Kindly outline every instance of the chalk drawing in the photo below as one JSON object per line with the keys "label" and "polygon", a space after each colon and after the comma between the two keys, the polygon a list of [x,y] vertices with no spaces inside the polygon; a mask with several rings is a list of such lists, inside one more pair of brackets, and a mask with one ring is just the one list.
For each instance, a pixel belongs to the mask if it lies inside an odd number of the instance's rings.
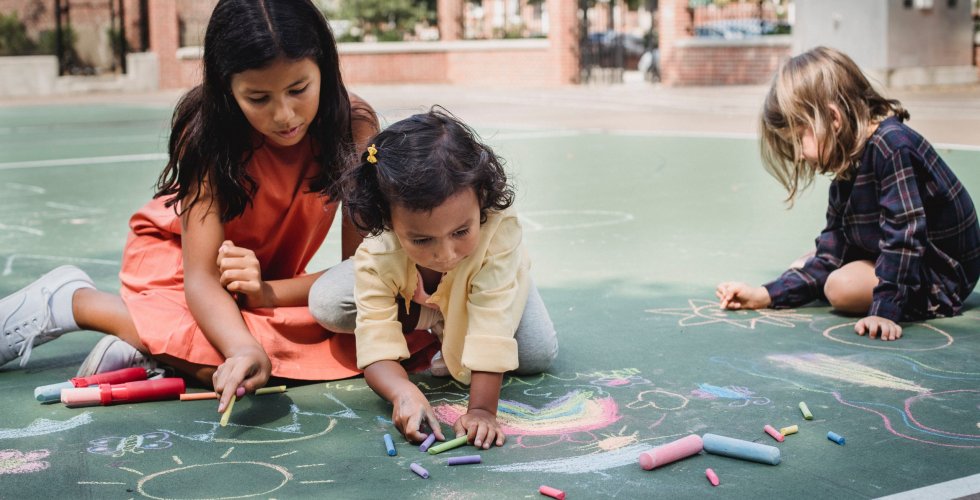
{"label": "chalk drawing", "polygon": [[9,474],[17,474],[32,473],[47,469],[50,463],[41,459],[47,458],[50,453],[48,450],[36,450],[25,453],[18,450],[10,449],[0,450],[0,475]]}
{"label": "chalk drawing", "polygon": [[46,189],[41,186],[8,182],[0,184],[0,191],[4,196],[5,199],[9,200],[13,193],[26,193],[30,196],[40,195],[46,193]]}
{"label": "chalk drawing", "polygon": [[634,216],[629,213],[617,211],[595,210],[540,210],[536,211],[525,211],[520,214],[520,219],[525,232],[552,231],[559,230],[580,229],[620,224],[634,220]]}
{"label": "chalk drawing", "polygon": [[41,418],[35,420],[25,428],[18,428],[0,429],[0,439],[7,439],[31,437],[60,432],[68,430],[93,422],[91,412],[85,412],[64,421],[58,421]]}
{"label": "chalk drawing", "polygon": [[[958,380],[976,380],[980,379],[980,372],[969,372],[950,370],[931,366],[914,359],[901,355],[895,355],[895,357],[910,365],[915,372],[928,376],[936,378]],[[936,372],[948,374],[949,375],[941,375],[932,372]]]}
{"label": "chalk drawing", "polygon": [[168,441],[169,435],[165,432],[151,432],[140,435],[131,435],[127,437],[106,437],[90,441],[90,446],[86,449],[89,453],[105,455],[115,457],[121,457],[127,453],[136,454],[141,454],[146,450],[160,450],[172,447],[172,442]]}
{"label": "chalk drawing", "polygon": [[[944,431],[925,426],[918,422],[912,413],[911,406],[925,398],[934,398],[940,395],[955,393],[968,393],[979,394],[979,390],[954,390],[920,395],[911,397],[905,400],[904,410],[888,405],[877,403],[847,401],[837,392],[832,393],[836,400],[842,404],[874,414],[881,418],[887,431],[893,435],[908,440],[930,445],[953,448],[980,448],[980,434],[967,434]],[[886,414],[869,407],[871,406],[884,407],[896,412],[900,415],[906,427],[913,429],[923,434],[941,437],[960,442],[950,443],[939,442],[931,439],[918,438],[902,432],[895,428],[890,418]],[[965,444],[961,441],[973,442],[978,444]]]}
{"label": "chalk drawing", "polygon": [[[287,425],[276,427],[264,427],[230,423],[226,427],[265,431],[275,434],[302,434],[301,436],[284,438],[279,436],[267,439],[243,439],[219,437],[219,431],[223,429],[218,421],[195,421],[195,423],[210,426],[210,430],[199,434],[183,434],[166,428],[160,430],[181,438],[193,441],[206,442],[245,444],[282,443],[288,443],[308,440],[325,435],[331,431],[337,424],[337,420],[327,414],[301,411],[296,405],[290,405],[291,423]],[[327,423],[326,428],[313,434],[303,434],[301,421],[300,416],[326,417]]]}
{"label": "chalk drawing", "polygon": [[[593,398],[593,393],[585,391],[574,391],[539,408],[523,403],[507,400],[501,400],[498,405],[497,419],[503,431],[510,436],[563,435],[589,431],[606,427],[620,419],[616,402],[611,397]],[[433,408],[440,421],[447,423],[453,423],[468,410],[466,406],[457,404],[441,404]]]}
{"label": "chalk drawing", "polygon": [[637,444],[607,452],[596,453],[573,457],[493,466],[488,467],[491,471],[500,472],[540,472],[570,474],[576,474],[594,472],[630,465],[636,465],[640,453],[649,449],[650,445]]}
{"label": "chalk drawing", "polygon": [[743,407],[751,403],[755,405],[765,405],[770,404],[769,398],[754,396],[755,393],[746,387],[734,386],[719,387],[710,384],[702,383],[699,388],[692,391],[692,395],[701,399],[732,399],[728,406],[735,407]]}
{"label": "chalk drawing", "polygon": [[636,409],[651,408],[664,411],[675,411],[684,408],[688,405],[689,401],[687,397],[661,389],[641,391],[633,401],[625,406],[631,409]]}
{"label": "chalk drawing", "polygon": [[[859,346],[864,348],[873,349],[903,351],[927,351],[945,348],[953,344],[954,340],[952,336],[944,331],[927,323],[917,323],[903,327],[903,338],[896,341],[883,341],[876,339],[871,339],[866,336],[860,337],[850,328],[843,332],[850,339],[858,338],[858,341],[852,341],[844,340],[836,330],[855,325],[856,321],[830,327],[823,331],[823,336],[831,340],[845,344]],[[939,334],[939,338],[933,337],[935,340],[934,345],[927,347],[910,347],[909,336],[918,334],[918,326]]]}
{"label": "chalk drawing", "polygon": [[[294,477],[287,469],[278,465],[252,461],[243,461],[239,462],[221,462],[205,464],[196,464],[163,471],[148,475],[140,479],[137,484],[137,491],[146,498],[165,500],[172,494],[174,485],[191,483],[198,498],[244,498],[266,496],[285,486]],[[222,479],[219,481],[200,481],[200,472],[195,469],[208,468],[207,476]],[[271,487],[261,485],[262,491],[249,491],[240,489],[255,483],[275,484]],[[181,479],[182,474],[189,477]],[[194,473],[184,474],[189,471]]]}
{"label": "chalk drawing", "polygon": [[757,325],[762,324],[787,328],[794,328],[797,323],[809,323],[812,319],[812,315],[798,313],[792,309],[729,310],[720,308],[720,303],[707,300],[689,299],[687,308],[667,308],[649,309],[645,311],[651,314],[681,316],[678,325],[684,327],[702,326],[720,323],[746,329],[755,329]]}
{"label": "chalk drawing", "polygon": [[931,390],[921,386],[910,380],[903,379],[877,369],[869,367],[847,359],[829,356],[824,354],[805,354],[801,355],[771,355],[766,358],[796,371],[813,375],[820,377],[839,380],[858,385],[872,387],[910,391],[921,393]]}
{"label": "chalk drawing", "polygon": [[118,268],[120,264],[119,261],[65,256],[42,255],[28,254],[11,254],[6,259],[4,267],[1,275],[6,276],[11,274],[13,270],[15,260],[20,259],[26,259],[48,261],[54,262],[59,264],[68,263],[72,263],[91,264],[108,266],[114,268]]}

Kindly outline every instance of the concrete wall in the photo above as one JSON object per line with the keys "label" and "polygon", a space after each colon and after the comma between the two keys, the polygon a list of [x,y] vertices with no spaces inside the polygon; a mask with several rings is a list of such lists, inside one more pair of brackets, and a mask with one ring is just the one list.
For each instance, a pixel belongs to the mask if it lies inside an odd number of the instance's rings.
{"label": "concrete wall", "polygon": [[13,57],[0,57],[0,97],[50,95],[55,92],[56,83],[58,76],[58,64],[56,56],[15,56]]}
{"label": "concrete wall", "polygon": [[868,69],[883,69],[887,66],[888,54],[887,40],[888,4],[890,0],[796,0],[796,23],[793,27],[793,53],[797,54],[821,45],[833,47],[847,53],[860,67]]}
{"label": "concrete wall", "polygon": [[924,66],[972,66],[973,29],[970,1],[958,0],[953,8],[949,8],[947,0],[935,0],[932,9],[904,8],[900,1],[891,0],[889,7],[886,43],[888,47],[887,63],[889,68],[910,68]]}
{"label": "concrete wall", "polygon": [[677,59],[683,62],[674,72],[673,85],[745,85],[768,84],[783,61],[790,56],[792,41],[790,36],[780,35],[734,40],[699,38],[686,38],[676,42]]}
{"label": "concrete wall", "polygon": [[97,76],[59,76],[56,56],[28,56],[0,57],[0,98],[73,94],[79,94],[91,92],[140,92],[157,90],[159,82],[159,67],[156,54],[149,52],[127,54],[127,67],[129,71],[124,75],[113,74]]}

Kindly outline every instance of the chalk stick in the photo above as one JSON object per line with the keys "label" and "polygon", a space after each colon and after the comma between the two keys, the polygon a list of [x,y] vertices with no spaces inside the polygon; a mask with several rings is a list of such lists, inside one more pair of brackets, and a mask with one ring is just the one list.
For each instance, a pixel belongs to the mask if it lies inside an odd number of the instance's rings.
{"label": "chalk stick", "polygon": [[447,460],[447,465],[451,466],[458,465],[473,464],[477,464],[481,463],[481,455],[470,455],[468,456],[452,457]]}
{"label": "chalk stick", "polygon": [[784,427],[779,430],[780,434],[784,436],[797,433],[798,431],[798,426],[796,425],[792,425],[790,426]]}
{"label": "chalk stick", "polygon": [[720,483],[719,479],[715,472],[710,468],[706,468],[705,473],[707,478],[712,485],[713,486],[718,486]]}
{"label": "chalk stick", "polygon": [[764,431],[772,437],[778,442],[784,442],[784,436],[778,431],[770,425],[766,424],[764,427]]}
{"label": "chalk stick", "polygon": [[462,446],[467,444],[467,435],[464,435],[457,437],[452,440],[441,443],[435,446],[430,447],[427,451],[427,453],[433,455],[452,449]]}
{"label": "chalk stick", "polygon": [[655,468],[699,453],[703,447],[702,438],[693,434],[683,438],[664,444],[643,452],[639,456],[639,463],[644,470],[651,470]]}
{"label": "chalk stick", "polygon": [[429,478],[429,472],[423,467],[417,463],[410,463],[410,469],[418,475],[424,479]]}
{"label": "chalk stick", "polygon": [[[217,399],[219,395],[215,392],[202,392],[200,393],[186,393],[180,395],[180,401],[186,401]],[[287,391],[287,386],[283,385],[282,386],[264,387],[256,390],[254,394],[257,395],[261,395],[277,393],[282,393]],[[238,396],[244,396],[244,392],[243,392]]]}
{"label": "chalk stick", "polygon": [[40,402],[47,403],[59,402],[61,398],[61,389],[71,389],[76,387],[72,382],[67,381],[65,382],[36,387],[34,393],[35,399]]}
{"label": "chalk stick", "polygon": [[426,452],[432,445],[436,441],[436,437],[434,433],[430,433],[429,435],[422,443],[419,447],[420,452]]}
{"label": "chalk stick", "polygon": [[396,456],[397,454],[391,435],[386,433],[383,437],[386,450],[388,456]]}
{"label": "chalk stick", "polygon": [[827,436],[828,440],[830,440],[834,442],[839,445],[844,445],[845,443],[845,438],[833,432],[828,432]]}
{"label": "chalk stick", "polygon": [[800,411],[802,412],[803,416],[806,420],[812,420],[813,416],[805,402],[800,402],[799,405]]}
{"label": "chalk stick", "polygon": [[229,400],[228,405],[225,410],[220,420],[220,426],[225,427],[229,420],[235,401],[238,397],[232,396]]}
{"label": "chalk stick", "polygon": [[773,465],[778,465],[781,459],[779,449],[775,447],[742,440],[713,434],[704,434],[702,438],[704,451],[708,453]]}
{"label": "chalk stick", "polygon": [[539,493],[546,496],[560,500],[565,500],[565,492],[561,490],[551,487],[544,485],[539,486]]}

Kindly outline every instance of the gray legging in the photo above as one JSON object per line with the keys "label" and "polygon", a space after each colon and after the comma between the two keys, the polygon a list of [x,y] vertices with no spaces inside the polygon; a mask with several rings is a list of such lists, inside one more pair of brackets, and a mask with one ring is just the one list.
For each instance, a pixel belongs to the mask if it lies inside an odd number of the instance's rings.
{"label": "gray legging", "polygon": [[[356,306],[354,296],[354,270],[351,258],[327,270],[311,287],[309,298],[309,307],[312,314],[320,324],[330,331],[340,333],[354,333],[356,321]],[[532,281],[524,312],[515,335],[518,346],[519,367],[513,372],[517,374],[534,374],[546,371],[557,356],[558,348],[556,331],[538,291]]]}

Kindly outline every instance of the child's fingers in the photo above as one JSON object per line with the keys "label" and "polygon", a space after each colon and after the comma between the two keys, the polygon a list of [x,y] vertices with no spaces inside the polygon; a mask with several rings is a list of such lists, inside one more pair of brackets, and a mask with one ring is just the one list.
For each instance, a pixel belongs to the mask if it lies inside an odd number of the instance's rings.
{"label": "child's fingers", "polygon": [[475,427],[475,431],[474,436],[472,440],[474,446],[478,447],[489,448],[489,443],[487,437],[488,429],[486,423],[481,421]]}
{"label": "child's fingers", "polygon": [[426,421],[431,431],[435,434],[437,439],[441,441],[446,440],[441,429],[441,426],[434,412],[430,407],[426,412]]}
{"label": "child's fingers", "polygon": [[865,335],[867,327],[866,327],[864,319],[858,321],[855,325],[854,329],[856,334],[860,336],[861,336]]}
{"label": "child's fingers", "polygon": [[502,430],[498,428],[496,432],[496,446],[501,447],[505,444],[506,439],[506,435],[505,434]]}

